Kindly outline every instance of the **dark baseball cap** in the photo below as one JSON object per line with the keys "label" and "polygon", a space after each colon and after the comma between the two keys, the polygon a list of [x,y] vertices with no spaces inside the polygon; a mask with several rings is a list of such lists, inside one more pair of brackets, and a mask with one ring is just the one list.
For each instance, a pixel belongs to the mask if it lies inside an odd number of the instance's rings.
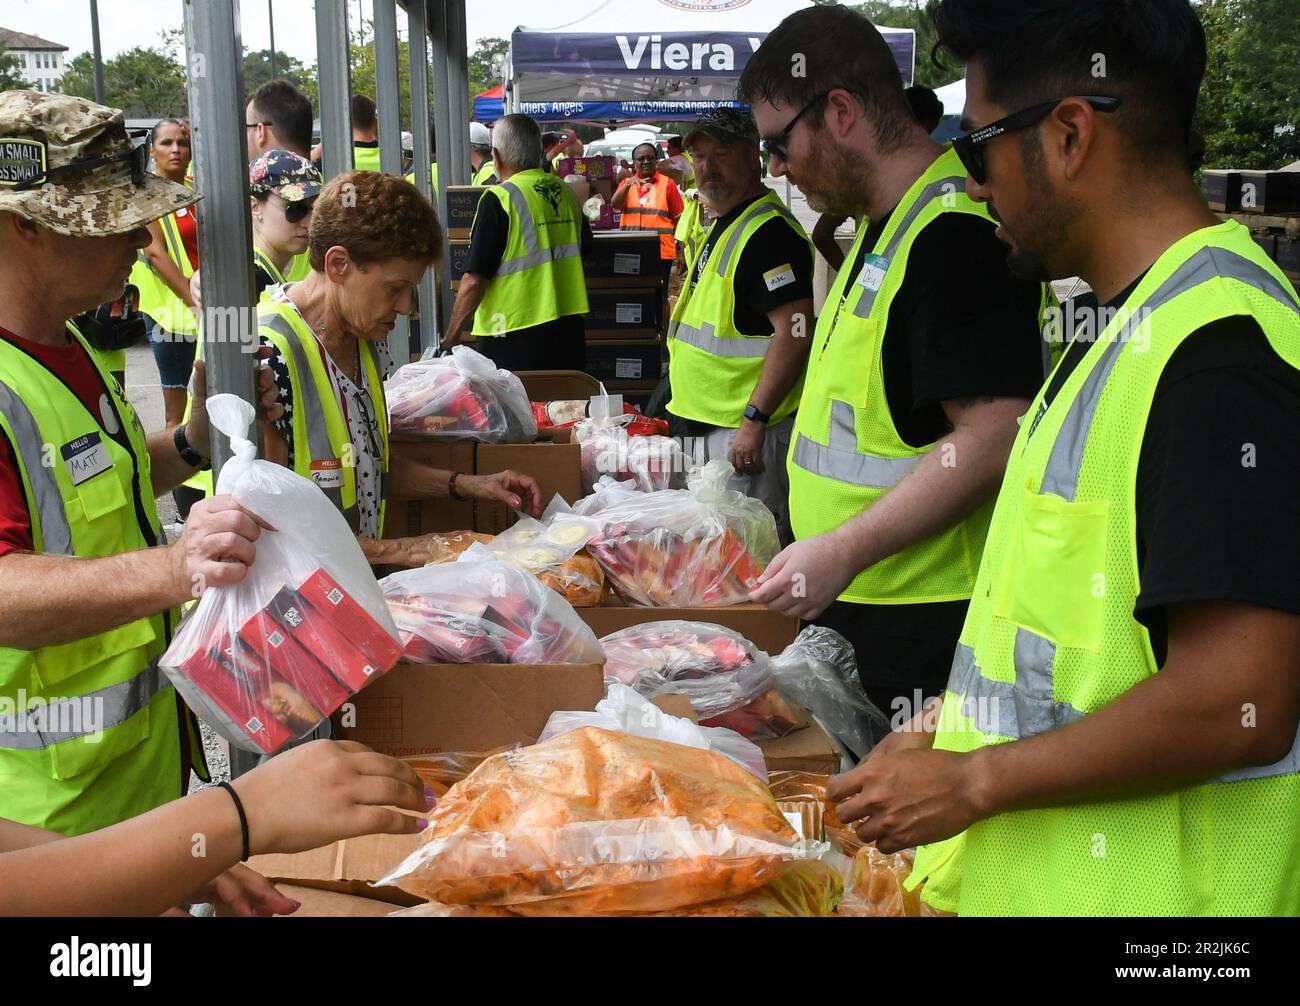
{"label": "dark baseball cap", "polygon": [[686,135],[683,140],[683,148],[689,148],[700,134],[707,135],[716,141],[725,144],[743,142],[758,147],[760,141],[757,127],[749,111],[736,108],[721,107],[712,109],[704,114]]}

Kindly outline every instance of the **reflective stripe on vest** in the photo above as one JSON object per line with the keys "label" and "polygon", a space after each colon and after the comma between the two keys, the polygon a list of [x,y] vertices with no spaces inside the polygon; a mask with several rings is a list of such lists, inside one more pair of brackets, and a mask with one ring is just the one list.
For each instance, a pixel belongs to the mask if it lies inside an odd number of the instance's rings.
{"label": "reflective stripe on vest", "polygon": [[500,186],[509,193],[521,230],[521,235],[526,251],[525,256],[501,262],[496,271],[496,276],[508,275],[564,259],[580,256],[581,252],[580,242],[550,246],[541,249],[536,224],[523,192],[509,180]]}
{"label": "reflective stripe on vest", "polygon": [[[149,705],[156,693],[169,685],[169,681],[154,661],[133,678],[77,696],[61,698],[32,709],[15,711],[11,716],[0,715],[0,749],[17,750],[38,750],[73,739],[90,736],[121,725]],[[87,723],[85,711],[88,707],[96,709],[92,725]],[[76,729],[57,729],[65,724],[80,724]]]}
{"label": "reflective stripe on vest", "polygon": [[732,227],[732,234],[718,257],[716,273],[721,277],[726,274],[731,258],[740,242],[747,224],[756,217],[774,210],[780,215],[785,217],[798,231],[803,231],[793,214],[783,205],[764,198],[744,213]]}
{"label": "reflective stripe on vest", "polygon": [[800,433],[793,450],[793,461],[799,467],[838,481],[870,488],[890,489],[919,463],[921,457],[888,457],[866,454],[858,451],[854,408],[849,404],[835,399],[832,403],[829,444],[822,445]]}
{"label": "reflective stripe on vest", "polygon": [[[330,436],[323,404],[306,348],[288,320],[278,313],[269,313],[260,317],[260,324],[281,335],[293,356],[297,379],[295,390],[303,408],[311,459],[326,459],[335,457],[335,449]],[[320,488],[343,515],[352,528],[359,525],[359,511],[356,501],[349,507],[344,506],[343,488]]]}
{"label": "reflective stripe on vest", "polygon": [[0,379],[0,412],[6,416],[13,427],[17,442],[11,446],[19,453],[37,509],[41,532],[41,547],[43,554],[70,556],[74,555],[71,532],[60,489],[52,471],[46,464],[42,449],[43,439],[35,419],[19,395],[4,381]]}
{"label": "reflective stripe on vest", "polygon": [[[1245,283],[1300,315],[1300,306],[1276,280],[1257,265],[1224,248],[1210,246],[1195,253],[1126,319],[1119,333],[1104,336],[1102,355],[1073,400],[1051,449],[1039,491],[1075,502],[1084,453],[1102,392],[1124,345],[1136,333],[1135,321],[1203,283],[1225,276]],[[970,645],[958,644],[947,690],[963,699],[963,710],[982,732],[1012,739],[1023,739],[1076,721],[1086,714],[1054,699],[1055,642],[1018,626],[1013,651],[1015,684],[984,677]],[[1212,781],[1224,782],[1300,772],[1300,730],[1287,757],[1275,765],[1241,769]],[[1040,407],[1027,436],[1032,437],[1047,409]]]}
{"label": "reflective stripe on vest", "polygon": [[716,334],[716,327],[711,323],[706,322],[699,329],[681,322],[671,322],[667,337],[671,340],[675,339],[714,355],[722,357],[752,359],[765,358],[770,340],[769,336],[749,337],[721,337]]}

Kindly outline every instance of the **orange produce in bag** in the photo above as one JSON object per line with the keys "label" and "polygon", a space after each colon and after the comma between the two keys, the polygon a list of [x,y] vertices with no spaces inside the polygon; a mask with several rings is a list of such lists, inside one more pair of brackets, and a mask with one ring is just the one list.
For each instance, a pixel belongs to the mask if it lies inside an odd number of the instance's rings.
{"label": "orange produce in bag", "polygon": [[428,900],[453,905],[504,906],[522,914],[578,914],[661,911],[745,894],[777,876],[786,864],[809,854],[780,812],[763,782],[730,758],[709,750],[593,727],[565,731],[544,743],[492,756],[446,794],[430,814],[425,843],[382,880]]}

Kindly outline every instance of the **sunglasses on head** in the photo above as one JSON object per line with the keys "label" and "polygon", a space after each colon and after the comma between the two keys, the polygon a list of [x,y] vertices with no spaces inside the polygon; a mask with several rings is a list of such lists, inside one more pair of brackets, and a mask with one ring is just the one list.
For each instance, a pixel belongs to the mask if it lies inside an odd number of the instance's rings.
{"label": "sunglasses on head", "polygon": [[[1032,106],[1014,113],[981,128],[956,137],[951,141],[956,153],[973,180],[980,185],[985,184],[987,176],[983,145],[1000,135],[1034,126],[1068,98],[1061,98]],[[1078,96],[1097,110],[1104,112],[1112,112],[1119,108],[1121,101],[1119,97],[1099,96]]]}
{"label": "sunglasses on head", "polygon": [[761,142],[763,150],[771,156],[784,161],[789,161],[787,140],[793,130],[803,117],[830,94],[834,90],[839,89],[848,90],[838,85],[814,96],[787,124],[779,133],[772,137],[764,137]]}
{"label": "sunglasses on head", "polygon": [[[10,191],[23,191],[39,187],[47,183],[55,183],[60,179],[75,176],[105,166],[125,161],[129,165],[131,182],[136,188],[144,184],[150,157],[147,143],[132,143],[128,150],[120,153],[76,162],[46,170],[42,175],[35,176],[13,186]],[[129,140],[144,139],[150,131],[134,129],[127,131]]]}

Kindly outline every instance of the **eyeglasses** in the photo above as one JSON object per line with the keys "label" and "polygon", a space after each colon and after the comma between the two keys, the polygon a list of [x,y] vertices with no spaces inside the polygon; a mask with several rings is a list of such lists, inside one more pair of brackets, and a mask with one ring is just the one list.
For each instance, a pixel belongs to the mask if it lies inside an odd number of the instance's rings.
{"label": "eyeglasses", "polygon": [[[1043,119],[1068,98],[1061,98],[1039,104],[1014,113],[981,128],[956,137],[952,140],[953,148],[973,180],[980,185],[985,184],[987,173],[982,145],[1003,134],[1030,127]],[[1100,112],[1112,112],[1120,107],[1121,99],[1117,97],[1103,96],[1078,96]]]}
{"label": "eyeglasses", "polygon": [[[147,145],[140,143],[121,153],[75,162],[46,170],[43,174],[27,179],[11,187],[11,191],[24,191],[54,182],[58,179],[90,171],[100,167],[125,161],[129,164],[131,181],[137,188],[144,184],[150,157]],[[148,130],[129,130],[128,137],[133,140],[147,135]]]}
{"label": "eyeglasses", "polygon": [[775,157],[783,161],[788,161],[788,148],[786,141],[795,127],[802,118],[834,90],[840,88],[831,88],[816,95],[793,117],[781,132],[770,138],[763,138],[762,147],[771,157]]}
{"label": "eyeglasses", "polygon": [[382,461],[384,454],[383,444],[378,424],[367,400],[368,396],[366,389],[363,387],[358,389],[359,393],[352,399],[357,405],[367,434],[368,444],[372,457],[377,461]]}

